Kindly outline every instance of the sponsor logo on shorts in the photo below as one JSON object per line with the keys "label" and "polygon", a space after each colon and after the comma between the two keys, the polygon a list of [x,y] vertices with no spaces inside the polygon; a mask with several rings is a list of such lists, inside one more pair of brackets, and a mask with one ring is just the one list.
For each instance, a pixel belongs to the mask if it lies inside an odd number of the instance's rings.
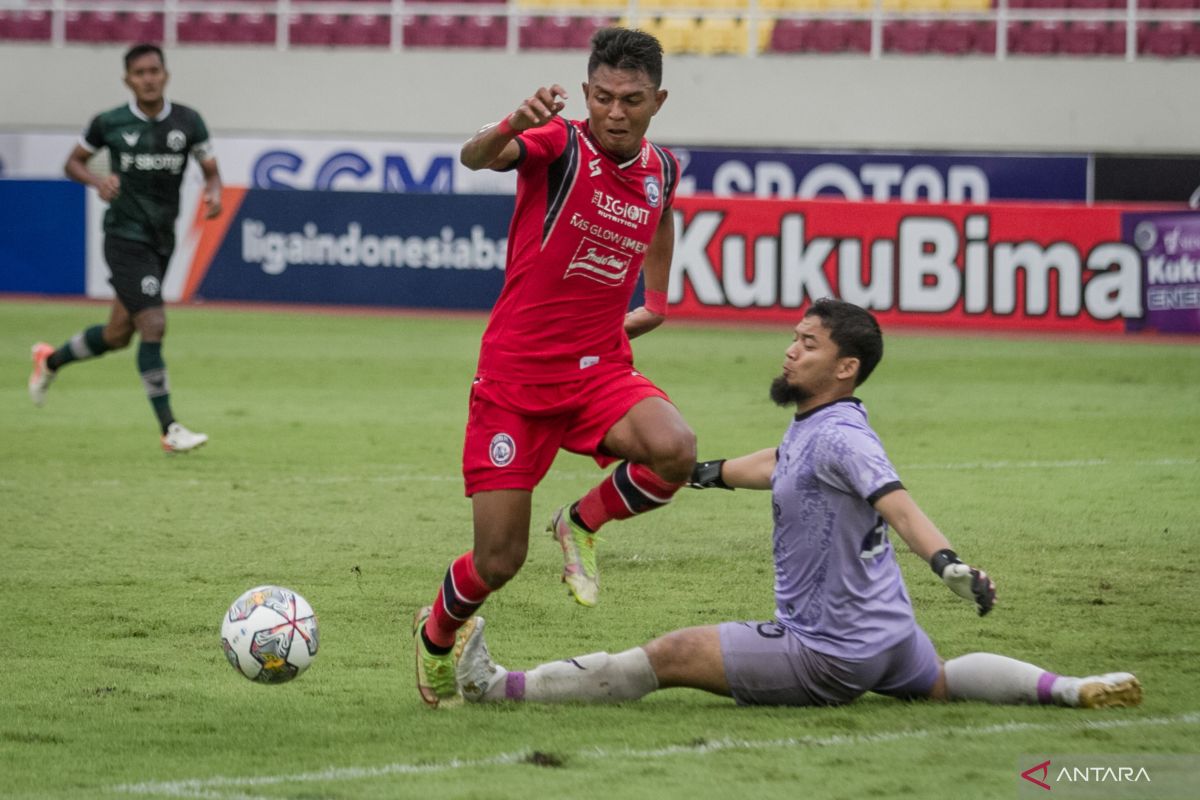
{"label": "sponsor logo on shorts", "polygon": [[166,138],[167,147],[171,150],[177,152],[182,151],[186,144],[186,135],[181,131],[176,129],[169,132]]}
{"label": "sponsor logo on shorts", "polygon": [[489,448],[489,456],[492,463],[498,467],[503,467],[508,465],[514,460],[516,451],[515,443],[511,436],[505,433],[498,433],[492,439]]}
{"label": "sponsor logo on shorts", "polygon": [[159,280],[153,276],[145,276],[141,282],[141,289],[143,294],[152,297],[158,296],[161,288]]}
{"label": "sponsor logo on shorts", "polygon": [[579,365],[579,369],[585,369],[594,366],[600,362],[600,358],[596,356],[585,356],[580,358]]}
{"label": "sponsor logo on shorts", "polygon": [[595,240],[585,236],[575,252],[565,273],[563,278],[579,275],[610,286],[620,285],[624,280],[632,262],[632,256],[607,246]]}

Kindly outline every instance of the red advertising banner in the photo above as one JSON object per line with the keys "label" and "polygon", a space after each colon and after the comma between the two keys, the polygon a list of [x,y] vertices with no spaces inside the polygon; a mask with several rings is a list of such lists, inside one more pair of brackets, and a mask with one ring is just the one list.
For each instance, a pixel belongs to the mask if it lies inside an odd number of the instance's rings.
{"label": "red advertising banner", "polygon": [[799,311],[821,296],[837,297],[872,310],[883,324],[969,329],[1124,333],[1127,321],[1143,318],[1143,269],[1140,251],[1122,240],[1122,209],[1060,204],[997,203],[982,205],[867,203],[701,197],[678,197],[674,206],[680,214],[669,297],[672,315],[683,318],[795,322]]}

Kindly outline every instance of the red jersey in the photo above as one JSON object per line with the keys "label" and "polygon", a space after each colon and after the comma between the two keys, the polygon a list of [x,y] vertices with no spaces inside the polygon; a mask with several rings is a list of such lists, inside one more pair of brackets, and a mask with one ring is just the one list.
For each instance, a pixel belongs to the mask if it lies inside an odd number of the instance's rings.
{"label": "red jersey", "polygon": [[672,153],[645,140],[636,156],[622,163],[594,142],[586,122],[555,118],[546,125],[523,132],[516,140],[522,152],[516,163],[518,178],[515,209],[509,232],[505,282],[482,339],[478,375],[494,380],[530,384],[556,383],[580,378],[582,370],[599,363],[632,363],[632,351],[623,323],[641,267],[663,213],[669,212],[680,170]]}

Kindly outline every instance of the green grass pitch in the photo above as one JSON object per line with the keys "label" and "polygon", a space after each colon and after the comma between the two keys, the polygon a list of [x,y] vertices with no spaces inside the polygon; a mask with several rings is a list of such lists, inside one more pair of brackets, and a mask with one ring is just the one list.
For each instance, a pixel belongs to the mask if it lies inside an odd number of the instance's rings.
{"label": "green grass pitch", "polygon": [[[41,338],[56,344],[108,314],[103,304],[0,302],[0,796],[27,798],[606,798],[1013,798],[1026,754],[1200,754],[1200,349],[1195,341],[1064,341],[889,333],[884,363],[860,392],[905,484],[965,557],[995,576],[1001,605],[982,621],[899,544],[917,615],[945,657],[981,649],[1011,655],[1069,674],[1131,669],[1143,679],[1147,699],[1140,709],[1091,712],[1046,708],[908,704],[872,696],[838,709],[742,709],[723,698],[677,689],[618,707],[475,707],[429,712],[414,694],[408,626],[415,607],[430,602],[448,563],[470,545],[470,510],[458,473],[466,400],[483,320],[475,317],[346,316],[196,307],[171,308],[166,349],[177,415],[212,441],[192,456],[165,457],[129,350],[63,370],[40,410],[25,395],[29,343]],[[675,627],[772,614],[769,497],[764,493],[685,490],[665,511],[609,527],[601,556],[604,584],[599,608],[575,607],[558,581],[559,556],[541,527],[556,506],[578,496],[602,476],[589,460],[563,454],[534,497],[535,528],[524,571],[484,607],[493,655],[512,668],[599,650],[622,650]],[[634,344],[639,367],[670,393],[699,436],[702,459],[736,455],[777,443],[790,417],[765,399],[791,331],[670,324]],[[257,686],[234,674],[222,656],[218,632],[223,610],[246,588],[266,581],[289,586],[309,598],[321,619],[321,650],[311,671],[287,686]]]}

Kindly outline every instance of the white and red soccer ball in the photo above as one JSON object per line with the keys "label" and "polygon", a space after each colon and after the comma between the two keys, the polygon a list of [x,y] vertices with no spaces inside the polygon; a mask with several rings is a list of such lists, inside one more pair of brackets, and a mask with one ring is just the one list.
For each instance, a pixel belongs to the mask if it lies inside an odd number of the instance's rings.
{"label": "white and red soccer ball", "polygon": [[293,680],[310,666],[318,650],[318,631],[317,618],[310,604],[294,591],[274,585],[264,585],[247,590],[230,607],[223,619],[221,633],[223,650],[230,664],[241,674],[250,680],[262,683],[281,683]]}

